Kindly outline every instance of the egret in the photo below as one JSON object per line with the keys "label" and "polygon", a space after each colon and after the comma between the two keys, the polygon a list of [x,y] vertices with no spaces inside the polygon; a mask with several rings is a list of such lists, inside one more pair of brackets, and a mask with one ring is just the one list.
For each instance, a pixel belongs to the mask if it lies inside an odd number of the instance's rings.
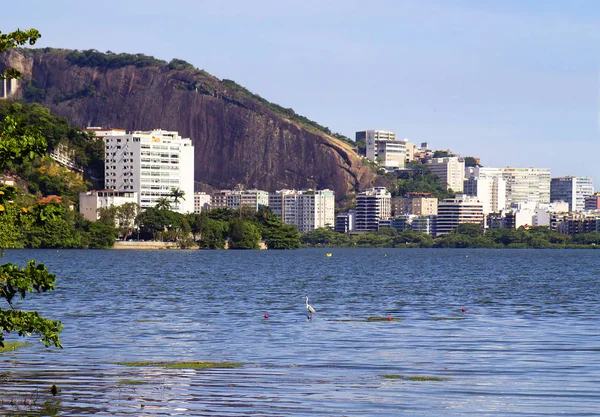
{"label": "egret", "polygon": [[306,301],[306,308],[308,312],[307,316],[309,320],[312,319],[312,315],[315,314],[316,314],[316,310],[309,304],[308,300],[308,296],[303,296],[300,298],[304,298]]}

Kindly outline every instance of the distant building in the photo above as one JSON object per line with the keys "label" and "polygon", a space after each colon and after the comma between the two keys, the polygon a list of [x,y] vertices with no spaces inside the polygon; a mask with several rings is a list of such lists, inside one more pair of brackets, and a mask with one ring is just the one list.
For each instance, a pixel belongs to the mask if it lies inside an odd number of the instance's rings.
{"label": "distant building", "polygon": [[486,176],[478,177],[472,176],[464,180],[464,194],[476,197],[483,203],[483,208],[484,214],[496,213],[506,208],[506,183],[502,176],[484,177]]}
{"label": "distant building", "polygon": [[211,202],[210,200],[211,209],[222,209],[227,208],[227,197],[233,192],[230,190],[221,190],[219,191],[211,194]]}
{"label": "distant building", "polygon": [[96,139],[102,139],[107,136],[122,136],[126,134],[126,130],[122,129],[107,128],[97,127],[88,127],[85,131],[92,133]]}
{"label": "distant building", "polygon": [[[469,194],[473,195],[473,180],[470,180],[471,177],[477,178],[477,182],[485,183],[486,185],[477,184],[477,190],[487,190],[482,195],[482,199],[486,204],[486,210],[488,209],[492,212],[510,207],[514,203],[523,203],[527,202],[542,203],[550,203],[550,170],[545,168],[513,168],[473,167],[468,169],[467,178],[467,185],[469,188]],[[502,207],[502,194],[504,194],[504,207]],[[480,181],[488,179],[492,181]]]}
{"label": "distant building", "polygon": [[194,211],[194,148],[189,138],[181,138],[177,132],[166,131],[158,129],[150,131],[137,131],[127,134],[108,134],[103,137],[105,145],[105,188],[114,190],[135,192],[138,199],[137,203],[144,209],[155,206],[161,198],[169,198],[173,189],[177,188],[184,192],[184,198],[177,203],[172,205],[173,210],[182,213],[189,213]]}
{"label": "distant building", "polygon": [[211,210],[211,195],[204,192],[194,192],[194,213],[199,214],[204,211]]}
{"label": "distant building", "polygon": [[395,206],[395,214],[398,215],[406,215],[404,214],[423,216],[437,215],[438,197],[433,197],[430,193],[408,192],[401,198],[394,199]]}
{"label": "distant building", "polygon": [[335,231],[339,233],[349,233],[355,231],[356,214],[356,210],[350,210],[347,212],[341,213],[336,216]]}
{"label": "distant building", "polygon": [[480,224],[483,230],[484,221],[483,204],[477,198],[464,195],[449,199],[445,199],[439,202],[438,207],[438,213],[436,221],[436,237],[447,234],[458,228],[459,224],[468,223]]}
{"label": "distant building", "polygon": [[593,194],[585,197],[585,210],[599,210],[600,208],[600,193],[595,193]]}
{"label": "distant building", "polygon": [[566,201],[569,205],[569,211],[581,211],[585,210],[585,197],[594,194],[593,180],[589,177],[581,177],[567,176],[565,177],[557,177],[551,179],[550,190],[550,198],[551,202],[558,201]]}
{"label": "distant building", "polygon": [[79,195],[79,211],[88,221],[95,221],[99,219],[99,210],[102,208],[108,208],[114,206],[120,206],[129,203],[137,204],[137,197],[136,192],[128,191],[104,190],[91,190],[93,191],[81,192]]}
{"label": "distant building", "polygon": [[242,207],[247,207],[257,212],[261,206],[269,207],[269,193],[266,191],[253,189],[251,190],[235,190],[226,196],[227,202],[227,208],[234,209],[238,209]]}
{"label": "distant building", "polygon": [[571,236],[579,234],[595,232],[600,231],[600,213],[595,213],[578,212],[565,214],[556,217],[555,230],[561,233],[571,235]]}
{"label": "distant building", "polygon": [[421,216],[416,216],[411,219],[410,225],[410,229],[418,232],[425,233],[431,236],[435,236],[436,227],[437,221],[437,215],[423,215]]}
{"label": "distant building", "polygon": [[366,232],[378,230],[380,219],[387,219],[391,217],[391,194],[383,187],[372,188],[358,194],[356,198],[356,232]]}
{"label": "distant building", "polygon": [[396,140],[396,136],[394,132],[381,130],[368,130],[357,132],[355,136],[356,140],[366,140],[366,157],[371,161],[379,163],[381,166],[391,168],[404,168],[407,155],[407,145],[405,141]]}
{"label": "distant building", "polygon": [[282,190],[269,194],[268,198],[270,207],[274,214],[281,218],[284,224],[296,225],[301,233],[305,233],[321,227],[334,227],[336,223],[335,214],[335,193],[327,189],[314,191],[312,190]]}
{"label": "distant building", "polygon": [[459,193],[463,193],[463,185],[465,174],[465,166],[464,159],[454,156],[450,157],[434,158],[427,160],[427,166],[433,173],[439,177],[442,183],[447,189],[451,189],[455,192]]}

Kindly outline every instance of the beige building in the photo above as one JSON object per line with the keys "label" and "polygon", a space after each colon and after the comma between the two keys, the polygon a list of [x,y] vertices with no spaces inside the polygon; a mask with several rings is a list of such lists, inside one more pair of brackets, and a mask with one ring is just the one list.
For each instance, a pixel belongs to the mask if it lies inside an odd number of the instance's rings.
{"label": "beige building", "polygon": [[395,215],[411,215],[424,216],[437,215],[438,202],[438,198],[431,196],[431,193],[408,192],[401,198],[394,198],[395,211]]}
{"label": "beige building", "polygon": [[447,189],[451,189],[455,192],[462,193],[463,191],[465,172],[465,163],[463,158],[453,156],[451,157],[435,158],[427,160],[427,166],[434,174],[438,176]]}
{"label": "beige building", "polygon": [[136,192],[128,191],[104,190],[91,190],[93,191],[81,192],[79,195],[79,211],[88,221],[95,221],[99,219],[99,210],[102,208],[108,208],[114,206],[120,206],[129,203],[137,203],[137,197]]}

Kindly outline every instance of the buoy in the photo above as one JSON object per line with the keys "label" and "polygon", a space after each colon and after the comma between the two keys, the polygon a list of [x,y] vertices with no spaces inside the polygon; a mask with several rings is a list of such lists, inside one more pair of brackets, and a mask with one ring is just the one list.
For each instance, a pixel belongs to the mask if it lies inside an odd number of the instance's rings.
{"label": "buoy", "polygon": [[461,310],[464,314],[466,312],[466,308],[463,307]]}
{"label": "buoy", "polygon": [[332,257],[332,253],[326,253],[327,258],[328,257]]}
{"label": "buoy", "polygon": [[268,319],[269,317],[268,313],[267,315],[266,313],[264,316],[265,319]]}
{"label": "buoy", "polygon": [[387,321],[388,320],[389,321],[393,321],[393,318],[392,317],[388,317]]}

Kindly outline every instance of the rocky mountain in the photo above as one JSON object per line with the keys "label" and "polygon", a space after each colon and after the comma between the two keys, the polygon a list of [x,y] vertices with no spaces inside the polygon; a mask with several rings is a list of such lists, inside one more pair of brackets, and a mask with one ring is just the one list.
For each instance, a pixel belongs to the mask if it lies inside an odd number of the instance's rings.
{"label": "rocky mountain", "polygon": [[[286,188],[329,188],[335,190],[338,201],[351,194],[374,184],[376,176],[346,142],[332,136],[329,130],[287,109],[271,103],[229,80],[221,80],[178,59],[169,63],[142,55],[102,53],[95,51],[76,51],[45,48],[12,50],[0,56],[0,71],[8,65],[22,72],[24,77],[15,85],[8,85],[5,92],[11,98],[40,103],[79,127],[96,126],[121,128],[129,130],[146,130],[157,128],[179,131],[182,136],[191,138],[194,144],[196,190],[210,190],[234,187],[239,184],[270,191]],[[0,84],[0,97],[4,91]]]}

